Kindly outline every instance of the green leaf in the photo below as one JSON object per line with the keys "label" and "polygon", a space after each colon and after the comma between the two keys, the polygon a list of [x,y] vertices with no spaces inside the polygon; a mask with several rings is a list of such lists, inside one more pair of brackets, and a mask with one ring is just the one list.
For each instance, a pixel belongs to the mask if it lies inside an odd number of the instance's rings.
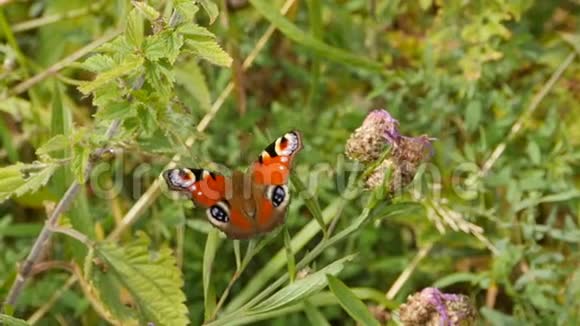
{"label": "green leaf", "polygon": [[136,110],[129,103],[125,102],[118,102],[116,103],[112,103],[100,108],[95,115],[96,118],[102,121],[119,120],[123,120],[127,118],[136,116]]}
{"label": "green leaf", "polygon": [[177,32],[185,35],[188,36],[207,37],[215,39],[215,35],[212,33],[206,28],[198,25],[192,22],[190,22],[185,24],[181,25],[177,28]]}
{"label": "green leaf", "polygon": [[329,287],[338,300],[340,304],[343,308],[354,320],[363,325],[375,325],[380,326],[380,324],[372,315],[365,304],[341,281],[337,278],[331,275],[327,275]]}
{"label": "green leaf", "polygon": [[164,58],[166,58],[172,65],[180,53],[180,50],[183,45],[183,37],[180,35],[170,30],[167,30],[148,37],[145,42],[144,49],[145,57],[151,61],[157,61]]}
{"label": "green leaf", "polygon": [[216,253],[222,240],[219,237],[219,232],[217,229],[213,228],[208,234],[205,246],[205,249],[203,257],[203,270],[202,274],[204,301],[205,320],[209,320],[211,317],[216,307],[216,300],[214,288],[211,283],[212,268]]}
{"label": "green leaf", "polygon": [[185,40],[185,43],[188,49],[201,58],[219,66],[230,67],[233,60],[228,53],[224,51],[216,41],[212,39],[197,39],[195,40],[190,38]]}
{"label": "green leaf", "polygon": [[197,1],[202,7],[210,18],[210,24],[214,24],[213,23],[219,14],[218,8],[216,4],[213,1],[209,0],[197,0]]}
{"label": "green leaf", "polygon": [[132,5],[144,15],[148,20],[153,21],[157,20],[159,18],[160,14],[156,9],[150,6],[145,2],[137,1],[131,1]]}
{"label": "green leaf", "polygon": [[330,60],[349,66],[353,66],[367,69],[380,71],[384,69],[383,65],[361,56],[355,55],[344,50],[328,45],[317,39],[310,34],[303,31],[282,15],[280,14],[278,9],[272,6],[272,2],[263,0],[249,0],[252,5],[271,23],[282,32],[285,36],[310,50],[314,53]]}
{"label": "green leaf", "polygon": [[106,71],[111,69],[115,66],[115,62],[110,56],[102,54],[95,54],[87,59],[82,63],[82,67],[87,70],[94,72],[101,72]]}
{"label": "green leaf", "polygon": [[307,300],[303,300],[304,307],[304,311],[310,323],[310,325],[325,326],[330,326],[330,323],[329,323],[321,312]]}
{"label": "green leaf", "polygon": [[53,152],[62,151],[68,148],[70,144],[69,138],[63,135],[56,135],[36,150],[36,154],[39,156],[48,155]]}
{"label": "green leaf", "polygon": [[174,0],[173,3],[175,7],[175,9],[183,19],[182,20],[187,22],[192,21],[195,15],[199,10],[198,6],[195,3],[195,1],[187,0]]}
{"label": "green leaf", "polygon": [[90,82],[86,82],[78,88],[83,94],[88,94],[92,92],[110,82],[115,80],[115,79],[126,75],[141,67],[143,64],[143,57],[132,55],[125,58],[125,59],[122,63],[107,71],[99,74],[96,79]]}
{"label": "green leaf", "polygon": [[73,158],[71,164],[71,169],[76,179],[79,184],[84,184],[86,177],[85,175],[90,155],[91,150],[88,146],[80,144],[76,144],[73,148]]}
{"label": "green leaf", "polygon": [[188,313],[187,308],[184,303],[186,298],[182,291],[183,283],[181,272],[177,266],[175,258],[170,249],[165,246],[154,252],[149,249],[150,241],[144,233],[139,233],[137,239],[124,247],[108,242],[98,243],[95,247],[95,256],[103,261],[104,266],[94,266],[93,269],[102,268],[114,280],[121,286],[125,288],[137,308],[141,324],[153,323],[157,325],[184,325],[188,323],[187,317]]}
{"label": "green leaf", "polygon": [[8,315],[2,314],[0,314],[0,324],[7,326],[28,326],[29,324],[24,320],[13,317]]}
{"label": "green leaf", "polygon": [[158,123],[156,117],[156,113],[153,109],[149,107],[139,106],[137,109],[137,117],[140,123],[141,131],[144,135],[148,136],[153,134],[156,131]]}
{"label": "green leaf", "polygon": [[144,23],[142,13],[136,9],[132,9],[127,18],[127,23],[125,31],[126,39],[134,48],[138,49],[140,48],[144,38]]}
{"label": "green leaf", "polygon": [[11,166],[0,168],[0,203],[13,196],[20,196],[26,193],[33,192],[46,184],[59,166],[56,164],[24,164],[20,162]]}
{"label": "green leaf", "polygon": [[174,81],[174,76],[172,70],[161,62],[156,63],[146,63],[146,72],[145,77],[147,81],[152,87],[154,89],[159,92],[161,96],[167,97],[171,96],[171,93],[173,89]]}
{"label": "green leaf", "polygon": [[209,112],[211,107],[211,95],[204,75],[195,60],[190,60],[189,62],[182,66],[174,68],[173,72],[177,84],[180,85],[197,100],[200,106],[204,111]]}
{"label": "green leaf", "polygon": [[253,313],[262,313],[275,310],[287,305],[308,297],[324,288],[327,284],[327,275],[336,275],[342,271],[346,262],[351,261],[354,257],[354,255],[349,255],[334,262],[328,265],[324,268],[297,281],[279,290],[268,298],[260,303],[250,310]]}

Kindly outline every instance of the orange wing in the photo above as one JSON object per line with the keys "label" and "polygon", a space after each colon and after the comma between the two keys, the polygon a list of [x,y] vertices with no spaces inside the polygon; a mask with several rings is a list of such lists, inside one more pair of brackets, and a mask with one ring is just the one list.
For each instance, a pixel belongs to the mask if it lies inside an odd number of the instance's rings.
{"label": "orange wing", "polygon": [[[244,202],[239,200],[240,196],[244,190],[240,188],[240,177],[242,174],[238,172],[234,173],[233,178],[226,177],[203,169],[192,169],[182,168],[180,169],[171,169],[164,172],[163,176],[171,190],[183,192],[189,194],[193,202],[198,206],[205,208],[207,217],[210,223],[224,232],[229,238],[240,239],[252,237],[256,232],[256,227],[253,219],[252,207],[248,207],[244,206]],[[248,216],[248,211],[252,214]]]}
{"label": "orange wing", "polygon": [[262,233],[270,231],[284,222],[286,212],[290,199],[289,189],[287,185],[294,157],[302,148],[302,142],[300,133],[296,131],[290,131],[277,139],[267,147],[260,155],[257,161],[253,163],[250,171],[253,183],[252,192],[256,208],[256,216],[255,218],[258,230]]}

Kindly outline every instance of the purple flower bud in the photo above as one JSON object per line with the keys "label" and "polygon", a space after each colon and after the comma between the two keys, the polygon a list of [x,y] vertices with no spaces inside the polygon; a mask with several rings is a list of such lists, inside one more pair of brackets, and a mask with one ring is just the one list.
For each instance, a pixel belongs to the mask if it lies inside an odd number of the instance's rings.
{"label": "purple flower bud", "polygon": [[350,158],[365,163],[371,162],[377,160],[385,148],[387,144],[394,146],[398,143],[400,136],[398,129],[398,121],[393,118],[386,110],[374,110],[369,113],[361,125],[350,137],[346,145],[346,155]]}
{"label": "purple flower bud", "polygon": [[468,297],[463,295],[451,294],[446,294],[435,288],[425,288],[420,292],[408,297],[407,302],[401,305],[399,309],[399,315],[401,322],[405,325],[420,325],[443,326],[471,325],[475,320],[476,312]]}

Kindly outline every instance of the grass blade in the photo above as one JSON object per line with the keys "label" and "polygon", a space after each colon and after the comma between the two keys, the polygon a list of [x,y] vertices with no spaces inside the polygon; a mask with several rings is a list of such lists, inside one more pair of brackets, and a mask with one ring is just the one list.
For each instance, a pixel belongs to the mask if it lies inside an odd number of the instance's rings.
{"label": "grass blade", "polygon": [[367,325],[380,326],[380,324],[372,315],[365,304],[341,281],[337,278],[331,275],[327,275],[328,283],[331,290],[334,294],[343,308],[354,320],[363,325]]}
{"label": "grass blade", "polygon": [[219,236],[219,231],[214,228],[209,232],[207,237],[203,259],[203,272],[202,276],[204,295],[204,302],[205,320],[210,319],[216,307],[216,301],[215,290],[211,283],[211,279],[212,267],[215,257],[217,251],[221,242]]}
{"label": "grass blade", "polygon": [[284,227],[284,242],[287,260],[288,270],[288,274],[290,279],[290,283],[293,283],[296,275],[296,266],[294,254],[293,254],[291,246],[291,238],[287,228],[288,227]]}
{"label": "grass blade", "polygon": [[315,197],[310,195],[307,190],[306,187],[300,178],[294,174],[291,175],[291,180],[298,193],[301,193],[307,207],[318,223],[323,233],[325,238],[327,238],[328,234],[319,204]]}

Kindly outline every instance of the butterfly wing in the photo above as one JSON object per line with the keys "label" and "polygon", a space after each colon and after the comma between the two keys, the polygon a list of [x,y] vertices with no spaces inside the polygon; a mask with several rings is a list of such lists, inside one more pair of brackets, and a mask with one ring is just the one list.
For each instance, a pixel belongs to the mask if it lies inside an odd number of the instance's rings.
{"label": "butterfly wing", "polygon": [[252,183],[252,194],[256,209],[255,220],[259,233],[268,232],[284,222],[286,212],[290,199],[289,189],[287,185],[292,163],[295,156],[302,148],[302,142],[300,133],[296,131],[290,131],[277,139],[267,147],[260,155],[257,161],[254,162],[250,170]]}
{"label": "butterfly wing", "polygon": [[204,208],[208,219],[211,224],[225,233],[229,238],[238,239],[242,239],[251,237],[256,234],[256,225],[252,217],[255,210],[254,205],[249,205],[241,199],[245,196],[249,196],[248,191],[244,191],[243,175],[239,172],[235,172],[231,178],[202,169],[177,168],[168,170],[162,174],[169,188],[174,191],[182,192],[188,194],[195,205]]}

